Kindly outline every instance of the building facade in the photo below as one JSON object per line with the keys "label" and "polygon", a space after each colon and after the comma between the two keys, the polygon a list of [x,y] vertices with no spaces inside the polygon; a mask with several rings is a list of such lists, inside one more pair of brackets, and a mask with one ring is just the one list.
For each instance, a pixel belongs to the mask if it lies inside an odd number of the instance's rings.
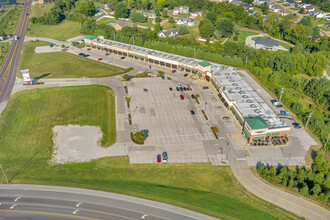
{"label": "building facade", "polygon": [[242,127],[242,131],[249,142],[270,139],[276,137],[286,137],[290,132],[290,127],[285,125],[282,121],[233,68],[224,65],[211,63],[209,62],[154,50],[137,46],[101,38],[89,35],[85,39],[85,47],[100,51],[130,58],[148,65],[155,65],[160,67],[187,73],[196,74],[201,80],[206,80],[212,84],[218,93],[217,95],[229,111],[231,111],[239,123]]}

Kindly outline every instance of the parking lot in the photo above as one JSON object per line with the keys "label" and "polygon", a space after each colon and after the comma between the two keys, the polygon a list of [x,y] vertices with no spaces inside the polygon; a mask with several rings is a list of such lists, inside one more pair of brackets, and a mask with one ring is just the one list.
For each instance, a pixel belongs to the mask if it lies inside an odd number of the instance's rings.
{"label": "parking lot", "polygon": [[[205,141],[214,141],[216,144],[218,140],[215,137],[210,128],[210,124],[202,112],[205,106],[197,104],[196,100],[190,96],[197,93],[194,89],[185,91],[177,91],[175,87],[180,87],[175,80],[168,80],[157,77],[151,78],[141,78],[133,79],[128,86],[128,96],[131,96],[130,108],[129,112],[132,116],[132,124],[137,126],[135,131],[147,130],[148,136],[143,146],[133,146],[129,153],[131,163],[155,163],[157,154],[167,151],[169,156],[168,163],[190,162],[210,162],[210,159],[205,150]],[[189,88],[187,83],[182,83],[181,87]],[[214,161],[221,166],[221,161]],[[224,160],[224,158],[219,157],[218,160]],[[179,97],[183,94],[183,100]]]}

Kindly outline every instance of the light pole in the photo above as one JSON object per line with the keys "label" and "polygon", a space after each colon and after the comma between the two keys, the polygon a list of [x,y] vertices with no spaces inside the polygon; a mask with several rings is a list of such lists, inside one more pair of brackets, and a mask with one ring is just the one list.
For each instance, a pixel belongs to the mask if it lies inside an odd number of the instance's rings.
{"label": "light pole", "polygon": [[0,163],[0,167],[4,176],[6,180],[7,184],[9,183],[6,175],[5,174],[5,173]]}
{"label": "light pole", "polygon": [[279,102],[281,102],[282,96],[284,92],[284,89],[286,88],[282,88],[280,97]]}
{"label": "light pole", "polygon": [[310,113],[307,120],[305,127],[307,127],[310,119],[312,117],[313,113],[314,112],[310,112]]}
{"label": "light pole", "polygon": [[134,35],[133,38],[133,45],[135,45],[134,40]]}

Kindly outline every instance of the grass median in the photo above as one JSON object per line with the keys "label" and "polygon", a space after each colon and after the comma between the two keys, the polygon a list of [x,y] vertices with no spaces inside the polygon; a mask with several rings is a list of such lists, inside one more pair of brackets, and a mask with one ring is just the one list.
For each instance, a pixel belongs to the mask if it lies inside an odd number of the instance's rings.
{"label": "grass median", "polygon": [[31,77],[63,78],[98,77],[104,77],[117,75],[126,72],[126,70],[118,67],[96,61],[66,52],[63,51],[59,52],[39,53],[37,55],[34,51],[35,47],[40,46],[46,46],[50,44],[50,43],[39,41],[37,42],[26,42],[23,47],[22,54],[19,60],[17,76],[21,77],[19,70],[24,69],[30,69],[30,73]]}
{"label": "grass median", "polygon": [[[229,167],[213,166],[209,163],[191,164],[164,164],[142,165],[131,165],[125,157],[109,157],[94,160],[90,162],[63,164],[53,164],[49,163],[52,153],[52,128],[56,125],[76,124],[83,125],[99,125],[104,134],[103,144],[107,146],[115,142],[115,119],[114,94],[108,87],[100,86],[78,86],[76,87],[48,88],[28,90],[16,93],[10,99],[6,108],[0,117],[0,160],[11,183],[20,183],[69,186],[80,187],[108,191],[130,195],[167,203],[179,206],[223,219],[296,219],[296,216],[282,209],[260,199],[248,192],[234,177]],[[5,180],[0,177],[0,183]]]}

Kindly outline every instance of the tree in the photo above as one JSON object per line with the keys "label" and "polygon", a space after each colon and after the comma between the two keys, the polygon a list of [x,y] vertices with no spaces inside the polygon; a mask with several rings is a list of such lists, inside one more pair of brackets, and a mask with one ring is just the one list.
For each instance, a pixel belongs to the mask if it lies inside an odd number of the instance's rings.
{"label": "tree", "polygon": [[322,190],[322,189],[319,184],[315,184],[314,186],[310,191],[310,192],[314,197],[318,195]]}
{"label": "tree", "polygon": [[299,24],[303,24],[302,25],[311,27],[312,26],[312,22],[309,16],[308,17],[307,16],[303,17],[300,21]]}
{"label": "tree", "polygon": [[175,21],[173,17],[169,17],[169,23],[175,23]]}
{"label": "tree", "polygon": [[162,30],[162,28],[160,24],[159,23],[156,23],[155,27],[154,25],[154,31],[158,33]]}
{"label": "tree", "polygon": [[267,13],[269,9],[269,7],[267,3],[268,2],[265,2],[261,5],[261,9],[264,14],[268,14]]}
{"label": "tree", "polygon": [[216,23],[216,27],[222,35],[223,36],[228,37],[228,36],[233,34],[234,29],[234,25],[230,20],[226,19],[218,19]]}
{"label": "tree", "polygon": [[210,12],[207,12],[206,17],[210,22],[211,20],[211,22],[214,26],[216,21],[217,15],[217,14],[212,11],[208,11]]}
{"label": "tree", "polygon": [[327,11],[325,12],[330,12],[330,2],[328,1],[322,5],[322,10]]}
{"label": "tree", "polygon": [[132,135],[132,138],[136,141],[141,143],[145,141],[146,140],[146,136],[144,132],[142,131],[138,132],[137,132]]}
{"label": "tree", "polygon": [[321,37],[320,34],[320,30],[319,26],[316,25],[316,27],[315,25],[312,31],[312,38],[315,42],[315,40],[320,38]]}
{"label": "tree", "polygon": [[141,13],[133,12],[130,14],[130,19],[135,22],[138,22],[143,23],[147,22],[147,18]]}
{"label": "tree", "polygon": [[166,18],[168,17],[168,12],[165,8],[165,10],[163,10],[162,15],[165,19]]}
{"label": "tree", "polygon": [[189,32],[188,28],[185,26],[179,26],[178,30],[178,34],[181,35],[188,34]]}
{"label": "tree", "polygon": [[78,2],[80,3],[78,9],[79,13],[80,13],[86,16],[93,16],[96,12],[96,8],[93,2],[94,1],[81,1],[83,2]]}
{"label": "tree", "polygon": [[304,8],[302,8],[297,12],[300,14],[304,14],[305,11]]}
{"label": "tree", "polygon": [[160,16],[158,16],[155,18],[155,22],[160,23],[162,20]]}
{"label": "tree", "polygon": [[204,24],[199,28],[200,34],[203,37],[208,37],[212,36],[215,29],[214,25],[210,23],[206,23]]}
{"label": "tree", "polygon": [[309,188],[308,187],[304,182],[304,186],[302,188],[301,187],[299,191],[301,195],[306,196],[307,196],[309,192]]}
{"label": "tree", "polygon": [[114,16],[117,18],[127,18],[129,15],[129,10],[128,12],[127,4],[123,2],[121,2],[117,4],[114,9]]}

